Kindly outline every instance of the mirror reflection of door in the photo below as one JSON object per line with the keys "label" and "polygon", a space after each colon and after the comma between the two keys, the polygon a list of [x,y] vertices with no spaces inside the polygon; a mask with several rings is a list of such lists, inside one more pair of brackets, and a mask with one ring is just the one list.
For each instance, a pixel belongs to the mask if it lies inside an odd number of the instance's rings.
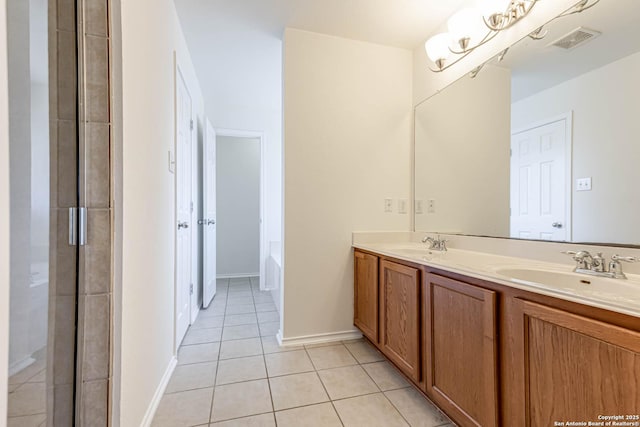
{"label": "mirror reflection of door", "polygon": [[515,238],[563,241],[570,239],[570,204],[566,201],[570,196],[570,190],[567,186],[570,181],[570,162],[566,162],[570,154],[571,141],[567,131],[567,118],[552,121],[513,133],[511,143],[511,205],[510,236]]}

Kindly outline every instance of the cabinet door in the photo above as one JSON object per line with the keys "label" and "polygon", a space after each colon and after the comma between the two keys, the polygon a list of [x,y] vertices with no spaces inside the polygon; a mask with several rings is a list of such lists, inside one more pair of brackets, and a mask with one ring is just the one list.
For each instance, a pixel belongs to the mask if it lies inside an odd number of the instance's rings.
{"label": "cabinet door", "polygon": [[514,342],[520,347],[514,350],[523,370],[524,388],[513,396],[525,404],[522,412],[526,418],[520,424],[529,427],[553,426],[554,421],[574,420],[579,421],[598,421],[598,415],[637,415],[640,410],[640,333],[535,303],[516,299],[516,317],[523,328],[517,328],[521,333]]}
{"label": "cabinet door", "polygon": [[495,292],[454,280],[426,273],[424,283],[426,297],[425,338],[426,393],[440,406],[461,426],[478,426],[489,427],[498,425],[498,400],[496,324],[496,297]]}
{"label": "cabinet door", "polygon": [[420,293],[419,270],[384,260],[381,263],[382,277],[381,281],[380,322],[381,328],[380,347],[384,354],[400,369],[417,383],[421,380],[420,352]]}
{"label": "cabinet door", "polygon": [[378,307],[379,303],[378,296],[378,258],[372,255],[356,251],[354,257],[354,325],[360,329],[373,343],[378,343]]}

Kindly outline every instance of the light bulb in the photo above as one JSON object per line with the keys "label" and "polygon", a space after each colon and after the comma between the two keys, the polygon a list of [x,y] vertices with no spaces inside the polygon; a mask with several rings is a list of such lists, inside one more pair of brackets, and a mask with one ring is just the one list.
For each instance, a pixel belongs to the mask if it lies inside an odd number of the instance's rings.
{"label": "light bulb", "polygon": [[481,26],[482,20],[479,10],[472,8],[466,8],[459,11],[450,17],[447,23],[449,32],[454,42],[459,46],[461,50],[465,51],[480,40],[482,28]]}
{"label": "light bulb", "polygon": [[430,38],[425,44],[425,49],[428,56],[438,67],[438,68],[442,68],[444,66],[444,62],[451,54],[449,47],[450,41],[451,39],[449,33],[440,33]]}

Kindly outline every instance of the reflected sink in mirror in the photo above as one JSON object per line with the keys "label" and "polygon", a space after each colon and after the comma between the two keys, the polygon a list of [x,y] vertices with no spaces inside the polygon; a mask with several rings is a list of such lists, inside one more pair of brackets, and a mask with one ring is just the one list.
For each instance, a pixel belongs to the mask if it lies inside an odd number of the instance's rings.
{"label": "reflected sink in mirror", "polygon": [[591,276],[567,271],[559,271],[548,269],[541,269],[526,267],[499,267],[494,269],[495,273],[517,283],[538,287],[551,288],[567,294],[600,300],[626,302],[633,301],[640,304],[640,277],[629,274],[629,279],[615,279]]}

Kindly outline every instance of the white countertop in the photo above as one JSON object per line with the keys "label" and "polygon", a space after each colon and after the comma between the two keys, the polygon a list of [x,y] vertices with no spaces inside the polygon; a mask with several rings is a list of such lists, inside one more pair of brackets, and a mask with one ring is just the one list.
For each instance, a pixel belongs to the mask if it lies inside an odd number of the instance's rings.
{"label": "white countertop", "polygon": [[[628,280],[620,279],[598,278],[593,276],[573,273],[572,267],[568,265],[467,250],[451,248],[446,252],[429,251],[425,244],[412,242],[388,243],[355,242],[353,247],[393,258],[461,274],[515,288],[537,293],[633,316],[640,317],[640,275],[627,273]],[[536,272],[555,274],[563,280],[567,279],[571,283],[567,286],[541,283],[509,277],[508,270],[523,269]],[[582,279],[593,284],[580,283]]]}

